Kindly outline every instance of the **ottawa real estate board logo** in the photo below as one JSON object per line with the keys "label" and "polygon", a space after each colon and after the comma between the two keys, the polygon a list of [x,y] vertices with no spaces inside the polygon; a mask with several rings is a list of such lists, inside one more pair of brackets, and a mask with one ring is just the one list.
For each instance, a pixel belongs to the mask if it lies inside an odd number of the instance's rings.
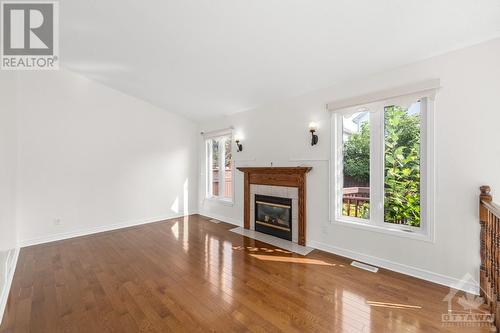
{"label": "ottawa real estate board logo", "polygon": [[54,1],[38,1],[34,2],[12,1],[1,1],[1,38],[0,69],[7,70],[53,70],[59,68],[59,48],[58,3]]}

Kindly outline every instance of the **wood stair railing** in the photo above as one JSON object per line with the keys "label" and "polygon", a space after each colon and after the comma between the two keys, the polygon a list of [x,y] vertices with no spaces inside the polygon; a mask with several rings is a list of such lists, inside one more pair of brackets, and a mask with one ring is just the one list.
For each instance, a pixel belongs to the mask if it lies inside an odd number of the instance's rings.
{"label": "wood stair railing", "polygon": [[491,312],[495,317],[495,321],[497,332],[500,332],[500,206],[493,203],[490,186],[481,186],[480,203],[481,247],[481,258],[480,281],[481,296],[484,297],[485,301],[489,307]]}

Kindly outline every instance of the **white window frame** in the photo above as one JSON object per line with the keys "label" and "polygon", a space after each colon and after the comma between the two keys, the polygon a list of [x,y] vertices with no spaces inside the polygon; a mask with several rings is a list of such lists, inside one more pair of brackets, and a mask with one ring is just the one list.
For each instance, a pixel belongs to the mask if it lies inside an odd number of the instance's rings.
{"label": "white window frame", "polygon": [[[331,222],[334,224],[378,232],[430,242],[434,242],[434,206],[435,181],[434,132],[434,104],[436,89],[435,89],[394,97],[382,99],[378,101],[348,106],[333,110],[331,120],[331,197],[330,210]],[[384,124],[384,106],[406,104],[410,101],[417,102],[419,99],[421,103],[421,189],[421,223],[420,227],[393,224],[384,221]],[[359,112],[366,109],[370,110],[370,219],[342,216],[343,176],[343,128],[342,119],[344,115]]]}
{"label": "white window frame", "polygon": [[[233,142],[233,135],[232,130],[220,130],[204,136],[205,148],[205,173],[206,171],[205,182],[206,187],[205,196],[205,200],[211,200],[230,205],[234,205],[234,151],[232,146]],[[213,191],[213,183],[212,179],[213,175],[211,171],[212,161],[212,141],[219,141],[219,158],[218,162],[219,168],[219,195],[217,196],[212,195]],[[232,152],[231,175],[231,179],[232,193],[230,198],[225,198],[225,160],[226,148],[224,142],[226,138],[229,140]]]}

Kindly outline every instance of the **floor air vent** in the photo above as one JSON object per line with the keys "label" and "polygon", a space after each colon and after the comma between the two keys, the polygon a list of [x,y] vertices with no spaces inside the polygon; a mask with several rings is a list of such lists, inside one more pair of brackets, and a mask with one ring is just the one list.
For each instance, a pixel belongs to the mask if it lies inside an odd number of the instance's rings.
{"label": "floor air vent", "polygon": [[352,266],[369,271],[375,273],[379,272],[378,271],[378,267],[371,266],[366,264],[355,261],[354,260],[351,264],[351,266]]}

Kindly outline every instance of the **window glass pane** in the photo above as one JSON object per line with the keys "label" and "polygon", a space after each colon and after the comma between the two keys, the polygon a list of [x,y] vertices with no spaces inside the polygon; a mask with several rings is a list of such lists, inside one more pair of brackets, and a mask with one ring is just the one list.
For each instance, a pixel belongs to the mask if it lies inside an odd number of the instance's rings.
{"label": "window glass pane", "polygon": [[224,196],[225,198],[230,199],[232,198],[232,190],[233,186],[232,181],[232,144],[231,137],[226,137],[225,140],[225,159],[224,163],[225,167]]}
{"label": "window glass pane", "polygon": [[343,129],[342,133],[343,137],[343,176],[342,215],[366,219],[370,218],[370,133],[369,112],[360,112],[343,117],[342,125]]}
{"label": "window glass pane", "polygon": [[216,140],[212,139],[210,140],[211,144],[211,149],[210,153],[211,157],[210,163],[210,167],[212,186],[211,185],[212,193],[209,194],[213,196],[218,196],[219,194],[219,182],[220,184],[219,176],[219,142]]}
{"label": "window glass pane", "polygon": [[385,222],[420,227],[420,119],[421,115],[420,102],[416,102],[408,107],[398,106],[387,106],[384,110],[384,146],[385,150],[384,157],[385,162],[384,179],[384,189],[385,193],[384,202],[384,218]]}

